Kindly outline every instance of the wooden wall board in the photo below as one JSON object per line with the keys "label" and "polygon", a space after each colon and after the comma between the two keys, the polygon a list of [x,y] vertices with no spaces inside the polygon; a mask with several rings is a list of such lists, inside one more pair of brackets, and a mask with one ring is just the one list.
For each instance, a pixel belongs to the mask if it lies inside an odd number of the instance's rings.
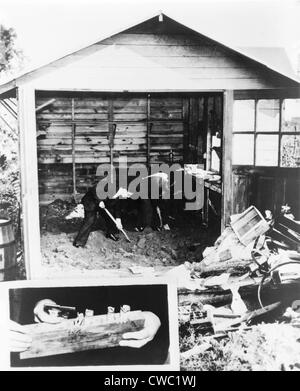
{"label": "wooden wall board", "polygon": [[[163,21],[164,27],[149,33],[145,24],[137,30],[122,32],[53,63],[36,73],[33,82],[36,89],[120,91],[124,90],[133,91],[142,90],[146,92],[158,90],[197,91],[205,89],[245,89],[291,87],[296,87],[296,82],[267,68],[263,65],[190,30],[178,24],[176,30],[182,33],[174,33],[174,28]],[[29,74],[24,80],[33,78]]]}
{"label": "wooden wall board", "polygon": [[105,315],[101,315],[86,317],[81,325],[74,325],[74,319],[67,319],[57,324],[37,323],[39,324],[23,325],[27,332],[32,338],[32,343],[30,349],[20,353],[20,358],[25,359],[70,353],[88,350],[100,349],[118,346],[123,334],[127,332],[140,331],[144,326],[144,318],[141,311],[131,311],[126,319],[121,317],[120,313]]}

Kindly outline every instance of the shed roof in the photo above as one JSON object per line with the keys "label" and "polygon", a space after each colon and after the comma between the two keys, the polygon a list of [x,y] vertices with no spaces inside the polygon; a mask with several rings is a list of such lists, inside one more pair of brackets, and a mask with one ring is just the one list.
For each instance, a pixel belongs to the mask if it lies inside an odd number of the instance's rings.
{"label": "shed roof", "polygon": [[47,67],[65,59],[73,55],[122,32],[149,21],[152,19],[161,15],[179,24],[183,27],[188,28],[191,32],[196,33],[203,37],[208,39],[217,44],[221,45],[232,52],[240,55],[249,60],[253,61],[269,70],[270,72],[274,72],[300,85],[300,82],[293,70],[290,62],[284,48],[275,47],[271,48],[267,47],[258,47],[236,48],[232,46],[216,40],[202,34],[198,29],[192,28],[183,23],[176,18],[176,20],[163,13],[159,12],[146,19],[138,20],[133,24],[125,26],[109,34],[103,36],[89,45],[82,47],[46,64],[33,69],[29,69],[15,76],[15,77],[0,85],[0,94],[4,94],[16,87],[18,83],[29,77],[33,79],[38,75],[41,70],[47,71]]}
{"label": "shed roof", "polygon": [[239,50],[247,55],[252,58],[264,64],[286,76],[299,81],[297,77],[293,68],[290,60],[284,47],[241,47]]}

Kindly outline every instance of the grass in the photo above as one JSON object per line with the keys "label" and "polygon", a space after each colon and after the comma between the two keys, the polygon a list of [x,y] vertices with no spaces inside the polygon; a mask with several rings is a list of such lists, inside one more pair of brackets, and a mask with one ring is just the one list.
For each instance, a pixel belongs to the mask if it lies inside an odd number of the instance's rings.
{"label": "grass", "polygon": [[[300,329],[294,327],[289,324],[276,324],[263,324],[255,326],[250,330],[242,330],[230,333],[228,338],[220,340],[211,340],[209,349],[199,355],[193,356],[187,359],[181,358],[181,371],[281,371],[300,370]],[[182,352],[192,348],[194,345],[203,341],[203,337],[196,334],[195,330],[189,327],[180,338],[180,347]]]}

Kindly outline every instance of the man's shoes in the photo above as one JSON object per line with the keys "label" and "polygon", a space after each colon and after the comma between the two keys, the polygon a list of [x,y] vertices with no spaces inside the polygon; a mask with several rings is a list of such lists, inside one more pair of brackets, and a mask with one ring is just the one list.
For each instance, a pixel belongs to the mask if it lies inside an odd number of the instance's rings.
{"label": "man's shoes", "polygon": [[145,228],[146,227],[140,226],[142,227],[136,227],[133,229],[137,232],[143,232]]}
{"label": "man's shoes", "polygon": [[106,238],[108,238],[114,241],[118,241],[119,239],[119,237],[112,233],[107,233],[106,236]]}
{"label": "man's shoes", "polygon": [[85,246],[74,242],[73,241],[73,246],[77,248],[82,248]]}

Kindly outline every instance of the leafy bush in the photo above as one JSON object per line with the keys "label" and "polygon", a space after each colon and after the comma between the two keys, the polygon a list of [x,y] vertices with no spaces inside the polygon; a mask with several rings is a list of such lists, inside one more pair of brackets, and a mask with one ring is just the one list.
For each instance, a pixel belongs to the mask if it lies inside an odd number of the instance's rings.
{"label": "leafy bush", "polygon": [[20,180],[19,169],[18,146],[18,140],[17,135],[10,130],[0,126],[0,205],[0,215],[6,217],[10,218],[13,223],[15,231],[15,235],[17,246],[17,261],[18,265],[15,277],[17,279],[21,279],[25,277],[25,273],[24,262],[22,254],[23,244],[22,246],[21,227],[21,217],[20,194]]}

